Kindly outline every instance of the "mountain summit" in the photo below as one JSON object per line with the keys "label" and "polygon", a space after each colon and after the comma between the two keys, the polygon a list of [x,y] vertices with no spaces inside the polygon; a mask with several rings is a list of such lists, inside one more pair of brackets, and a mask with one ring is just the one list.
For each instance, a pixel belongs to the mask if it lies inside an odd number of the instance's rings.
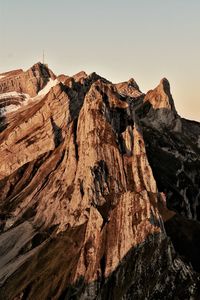
{"label": "mountain summit", "polygon": [[164,109],[175,110],[174,102],[171,94],[169,81],[165,78],[163,78],[160,82],[158,86],[153,90],[149,91],[145,97],[145,101],[149,101],[155,110],[156,109]]}
{"label": "mountain summit", "polygon": [[200,299],[200,263],[199,259],[200,243],[200,123],[182,119],[176,111],[168,80],[164,78],[156,88],[146,93],[141,92],[135,80],[114,84],[95,73],[88,75],[83,71],[73,76],[62,75],[56,76],[45,64],[37,63],[27,71],[17,70],[0,74],[0,267],[0,299],[4,300],[33,299]]}

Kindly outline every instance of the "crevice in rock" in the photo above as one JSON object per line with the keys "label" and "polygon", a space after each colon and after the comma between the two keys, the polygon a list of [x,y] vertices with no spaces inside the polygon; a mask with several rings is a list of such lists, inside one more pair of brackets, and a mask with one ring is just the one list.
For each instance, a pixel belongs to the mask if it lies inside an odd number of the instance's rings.
{"label": "crevice in rock", "polygon": [[83,198],[85,193],[84,193],[83,180],[81,180],[80,183],[80,190],[82,198]]}
{"label": "crevice in rock", "polygon": [[78,119],[77,117],[74,121],[73,126],[73,134],[74,132],[73,136],[73,140],[75,148],[75,155],[77,162],[79,159],[78,149],[77,136],[77,129],[78,123]]}
{"label": "crevice in rock", "polygon": [[56,149],[63,140],[62,131],[62,130],[55,122],[52,116],[51,115],[50,121],[51,119],[52,131],[53,129],[54,141],[55,147]]}
{"label": "crevice in rock", "polygon": [[32,286],[32,283],[31,283],[24,289],[23,294],[23,295],[21,299],[22,300],[27,300],[30,294]]}
{"label": "crevice in rock", "polygon": [[126,154],[126,148],[125,143],[123,137],[121,133],[117,134],[116,135],[116,139],[120,152],[122,155]]}
{"label": "crevice in rock", "polygon": [[105,277],[106,263],[106,257],[105,253],[104,253],[100,260],[101,277],[101,283],[102,287],[105,281]]}
{"label": "crevice in rock", "polygon": [[36,196],[39,195],[42,189],[44,189],[44,188],[47,184],[52,173],[55,172],[55,171],[59,166],[63,160],[63,159],[65,155],[65,150],[63,150],[59,156],[57,160],[55,160],[56,164],[55,164],[53,169],[47,174],[46,175],[45,179],[42,183],[36,194],[35,193],[34,198],[38,197]]}
{"label": "crevice in rock", "polygon": [[5,116],[1,116],[0,114],[0,133],[4,131],[7,127],[8,125],[6,121],[6,117]]}

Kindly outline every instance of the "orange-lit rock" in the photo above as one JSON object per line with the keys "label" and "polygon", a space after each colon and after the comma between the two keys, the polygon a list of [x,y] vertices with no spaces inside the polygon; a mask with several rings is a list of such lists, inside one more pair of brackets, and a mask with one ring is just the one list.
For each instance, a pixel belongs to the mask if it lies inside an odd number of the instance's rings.
{"label": "orange-lit rock", "polygon": [[[198,254],[199,214],[199,193],[200,163],[198,139],[200,132],[200,125],[180,118],[176,111],[167,80],[163,79],[157,88],[144,95],[133,79],[119,84],[113,84],[95,73],[88,75],[83,71],[71,77],[64,75],[56,76],[47,66],[38,63],[26,72],[19,70],[1,74],[0,83],[0,108],[1,112],[0,153],[1,162],[0,167],[0,299],[6,300],[17,299],[198,299],[199,293],[198,257],[189,255],[190,247],[195,247]],[[18,108],[10,111],[3,108],[12,104]],[[30,95],[25,105],[23,105],[23,95]],[[174,230],[174,223],[185,228]],[[176,238],[182,246],[182,253],[176,243]],[[185,233],[187,243],[186,247],[182,239]],[[188,231],[192,237],[192,245],[189,238]]]}

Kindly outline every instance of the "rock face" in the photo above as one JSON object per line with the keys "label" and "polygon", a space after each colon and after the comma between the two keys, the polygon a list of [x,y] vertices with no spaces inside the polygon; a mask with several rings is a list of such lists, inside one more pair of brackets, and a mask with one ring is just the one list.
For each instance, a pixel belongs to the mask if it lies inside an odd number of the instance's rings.
{"label": "rock face", "polygon": [[40,63],[37,63],[31,68],[25,72],[21,70],[13,71],[1,74],[0,89],[0,93],[12,92],[13,91],[21,93],[26,93],[33,97],[34,96],[45,86],[49,78],[55,79],[55,76],[51,70],[49,70],[47,65],[44,65]]}
{"label": "rock face", "polygon": [[53,81],[56,77],[51,70],[49,70],[47,65],[45,65],[38,63],[24,73],[23,70],[17,70],[0,74],[0,116],[4,114],[5,112],[9,111],[13,111],[17,109],[21,106],[30,102],[31,98],[36,97],[47,84],[49,81]]}
{"label": "rock face", "polygon": [[[199,239],[200,199],[200,123],[184,120],[177,114],[171,94],[168,81],[164,78],[155,90],[149,91],[146,95],[140,91],[136,82],[132,78],[127,82],[113,84],[95,73],[88,75],[83,71],[73,76],[60,75],[57,78],[47,66],[39,63],[26,72],[20,70],[1,74],[0,81],[1,128],[0,139],[0,231],[0,299],[178,299],[200,299],[199,255],[200,245]],[[9,93],[11,103],[18,101],[16,107],[12,110],[2,109],[9,104],[7,97]],[[28,95],[29,99],[25,104],[11,95]]]}
{"label": "rock face", "polygon": [[146,123],[147,127],[149,124],[160,131],[160,128],[167,129],[165,128],[171,129],[175,132],[181,132],[182,127],[182,123],[176,111],[173,99],[170,90],[170,85],[167,79],[163,78],[155,89],[148,91],[144,98],[144,104],[142,108],[142,112],[141,118],[143,123]]}

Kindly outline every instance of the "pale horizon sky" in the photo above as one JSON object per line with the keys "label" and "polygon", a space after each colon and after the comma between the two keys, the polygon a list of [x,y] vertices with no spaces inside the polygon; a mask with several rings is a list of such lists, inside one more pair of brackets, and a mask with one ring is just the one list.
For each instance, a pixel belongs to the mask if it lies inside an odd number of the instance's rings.
{"label": "pale horizon sky", "polygon": [[0,0],[0,32],[1,36],[0,59],[0,73],[10,70],[21,68],[25,70],[29,68],[35,63],[42,60],[42,52],[44,48],[46,55],[46,62],[56,74],[64,73],[68,75],[72,75],[82,70],[90,73],[94,71],[113,82],[126,81],[133,76],[143,92],[153,89],[159,82],[161,78],[166,77],[170,81],[171,89],[177,111],[183,117],[200,121],[200,101],[199,97],[200,77],[200,0],[170,0],[166,1],[156,0],[103,0],[99,1],[93,0],[78,0],[74,1],[62,0]]}

